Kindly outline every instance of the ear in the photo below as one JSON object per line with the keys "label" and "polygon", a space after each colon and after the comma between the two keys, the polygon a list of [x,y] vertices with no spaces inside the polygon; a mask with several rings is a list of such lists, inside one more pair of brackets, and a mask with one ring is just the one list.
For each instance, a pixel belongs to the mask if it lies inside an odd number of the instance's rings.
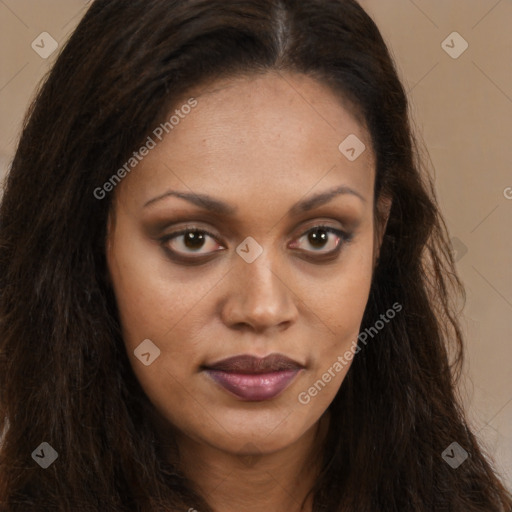
{"label": "ear", "polygon": [[377,265],[380,253],[381,246],[386,229],[392,204],[392,197],[381,195],[378,200],[376,208],[377,212],[376,224],[374,232],[373,268]]}

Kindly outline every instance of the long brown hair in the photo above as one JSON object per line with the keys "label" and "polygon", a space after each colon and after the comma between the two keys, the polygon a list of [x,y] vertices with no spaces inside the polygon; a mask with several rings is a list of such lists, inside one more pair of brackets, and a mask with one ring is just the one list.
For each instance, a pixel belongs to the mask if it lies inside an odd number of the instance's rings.
{"label": "long brown hair", "polygon": [[[375,203],[382,194],[394,199],[362,324],[366,330],[397,301],[404,309],[358,353],[330,409],[331,417],[323,469],[314,488],[314,511],[511,511],[512,500],[469,430],[455,387],[463,359],[463,344],[455,298],[465,295],[455,268],[445,225],[438,209],[434,189],[410,125],[407,97],[377,26],[355,0],[95,0],[65,46],[27,114],[23,132],[5,185],[0,214],[0,431],[5,430],[0,451],[0,511],[116,511],[213,510],[173,462],[168,461],[148,414],[152,407],[132,372],[121,336],[115,298],[107,278],[105,243],[107,216],[112,205],[111,195],[98,200],[93,193],[128,159],[191,86],[217,79],[273,70],[300,72],[323,82],[357,109],[369,130],[376,157]],[[30,456],[45,441],[59,453],[56,461],[44,470]],[[444,460],[441,453],[455,441],[469,456],[456,470]]]}

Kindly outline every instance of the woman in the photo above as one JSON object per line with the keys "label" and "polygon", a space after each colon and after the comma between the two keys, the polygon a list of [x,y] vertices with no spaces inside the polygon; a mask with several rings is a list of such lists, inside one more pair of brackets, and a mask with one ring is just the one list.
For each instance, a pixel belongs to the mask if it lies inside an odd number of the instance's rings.
{"label": "woman", "polygon": [[0,211],[1,319],[1,425],[0,502],[2,511],[299,511],[512,511],[512,499],[471,434],[454,389],[464,352],[452,292],[463,293],[447,240],[446,229],[410,129],[406,96],[378,28],[354,0],[141,1],[96,0],[66,45],[29,112],[6,185]]}

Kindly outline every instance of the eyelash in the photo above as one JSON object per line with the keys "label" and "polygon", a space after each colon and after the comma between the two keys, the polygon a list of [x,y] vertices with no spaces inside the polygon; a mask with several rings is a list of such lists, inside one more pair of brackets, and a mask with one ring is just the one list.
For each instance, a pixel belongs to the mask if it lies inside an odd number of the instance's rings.
{"label": "eyelash", "polygon": [[[174,250],[170,249],[167,245],[169,241],[191,232],[207,235],[216,240],[217,236],[205,229],[190,226],[167,235],[160,239],[161,244],[166,253],[174,260],[191,263],[201,263],[203,259],[218,251],[202,254],[198,256],[186,257]],[[324,252],[312,251],[313,253],[317,252],[319,256],[312,256],[313,259],[321,260],[332,259],[338,256],[344,246],[353,240],[353,233],[348,233],[330,226],[320,224],[310,228],[301,234],[296,240],[299,240],[310,233],[318,230],[322,230],[335,235],[340,239],[335,248],[328,252]]]}

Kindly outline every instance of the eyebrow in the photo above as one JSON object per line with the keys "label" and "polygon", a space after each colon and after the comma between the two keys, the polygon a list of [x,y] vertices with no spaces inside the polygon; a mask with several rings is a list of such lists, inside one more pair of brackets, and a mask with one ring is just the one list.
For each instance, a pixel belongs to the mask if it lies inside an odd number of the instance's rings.
{"label": "eyebrow", "polygon": [[[205,194],[183,192],[170,190],[148,201],[144,204],[144,208],[161,200],[172,196],[180,198],[190,202],[201,208],[213,213],[226,216],[235,214],[238,210],[236,207]],[[362,202],[366,203],[366,199],[357,191],[347,186],[342,185],[314,195],[304,199],[294,204],[289,210],[288,215],[293,216],[303,213],[328,202],[337,196],[345,194],[352,195],[358,197]]]}

